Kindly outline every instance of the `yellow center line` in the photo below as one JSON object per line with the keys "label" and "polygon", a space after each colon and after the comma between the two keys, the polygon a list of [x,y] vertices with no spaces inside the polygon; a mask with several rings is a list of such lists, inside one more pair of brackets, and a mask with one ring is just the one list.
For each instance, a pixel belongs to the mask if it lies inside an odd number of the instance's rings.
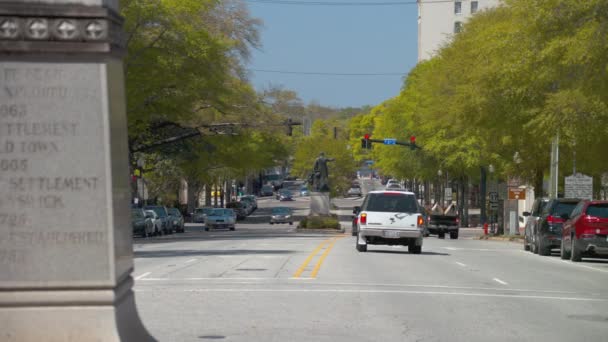
{"label": "yellow center line", "polygon": [[299,267],[297,271],[294,273],[293,278],[299,278],[313,258],[315,257],[324,246],[324,245],[330,241],[331,241],[331,239],[327,239],[322,242],[316,248],[305,260],[303,264]]}
{"label": "yellow center line", "polygon": [[334,238],[334,239],[321,256],[311,273],[311,278],[316,278],[317,274],[318,273],[321,266],[327,256],[330,252],[333,247],[338,240],[344,237],[345,236],[341,236]]}

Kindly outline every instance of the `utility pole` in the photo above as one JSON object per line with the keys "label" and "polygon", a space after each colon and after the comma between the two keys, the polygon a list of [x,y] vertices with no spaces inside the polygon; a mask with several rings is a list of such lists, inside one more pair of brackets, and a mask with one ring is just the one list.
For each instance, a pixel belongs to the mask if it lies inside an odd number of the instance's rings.
{"label": "utility pole", "polygon": [[551,154],[550,175],[549,194],[549,198],[553,199],[558,197],[558,189],[559,179],[558,175],[559,161],[559,132],[552,141]]}

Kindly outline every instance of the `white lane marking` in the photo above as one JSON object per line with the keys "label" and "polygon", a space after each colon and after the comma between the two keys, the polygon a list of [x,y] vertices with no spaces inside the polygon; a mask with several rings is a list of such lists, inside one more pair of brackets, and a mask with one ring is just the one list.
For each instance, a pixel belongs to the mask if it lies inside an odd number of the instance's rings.
{"label": "white lane marking", "polygon": [[459,262],[454,262],[458,265],[464,267],[468,266],[467,265],[463,263]]}
{"label": "white lane marking", "polygon": [[[494,291],[498,290],[502,292],[525,292],[538,293],[561,294],[570,294],[572,295],[581,294],[580,292],[552,290],[540,290],[511,288],[499,289],[495,288],[458,286],[423,284],[392,284],[370,283],[342,283],[314,282],[318,286],[349,286],[372,287],[383,287],[428,288],[452,290],[463,290]],[[260,277],[243,278],[241,277],[208,277],[204,278],[200,277],[198,278],[146,278],[141,280],[153,282],[154,281],[215,281],[230,284],[232,280],[244,280],[273,281],[279,284],[290,284],[279,282],[284,279],[293,280],[313,280],[316,278],[282,278]],[[602,296],[598,293],[584,293],[585,295],[596,296]],[[235,284],[241,284],[240,282]]]}
{"label": "white lane marking", "polygon": [[508,285],[508,283],[498,278],[493,278],[493,280],[503,285]]}
{"label": "white lane marking", "polygon": [[198,281],[205,280],[203,281],[212,280],[220,280],[224,281],[229,280],[277,280],[277,278],[263,277],[202,277],[198,278],[146,278],[140,280],[151,281]]}
{"label": "white lane marking", "polygon": [[189,263],[197,261],[197,259],[192,259],[185,261],[185,263]]}
{"label": "white lane marking", "polygon": [[291,277],[288,279],[293,280],[314,280],[317,278],[307,277]]}
{"label": "white lane marking", "polygon": [[456,251],[498,251],[509,251],[509,249],[484,249],[466,248],[448,247],[440,247],[447,250]]}
{"label": "white lane marking", "polygon": [[147,276],[151,274],[151,272],[147,272],[143,274],[136,277],[135,280],[141,280]]}
{"label": "white lane marking", "polygon": [[[166,292],[220,292],[243,293],[243,292],[274,293],[282,292],[285,293],[331,293],[360,294],[364,293],[371,294],[405,294],[428,295],[466,296],[473,297],[488,297],[507,298],[530,299],[541,299],[554,300],[575,301],[598,302],[608,302],[608,298],[569,297],[544,296],[507,294],[478,293],[456,292],[422,291],[394,290],[379,290],[335,289],[258,289],[254,288],[236,289],[189,289],[170,288],[163,290]],[[146,289],[136,288],[135,292],[156,292],[156,289]]]}

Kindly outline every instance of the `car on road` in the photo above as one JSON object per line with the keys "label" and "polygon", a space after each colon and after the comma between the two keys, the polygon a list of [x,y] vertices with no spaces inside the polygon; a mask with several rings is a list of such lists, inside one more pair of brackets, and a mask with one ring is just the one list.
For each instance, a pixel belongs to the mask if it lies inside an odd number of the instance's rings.
{"label": "car on road", "polygon": [[582,261],[582,257],[604,257],[608,256],[608,201],[590,201],[586,200],[580,202],[574,209],[570,215],[565,214],[562,218],[567,219],[563,226],[562,232],[561,255],[561,259],[569,259],[575,262]]}
{"label": "car on road", "polygon": [[403,190],[403,189],[399,183],[390,183],[389,185],[388,183],[385,189],[388,190]]}
{"label": "car on road", "polygon": [[294,224],[293,223],[293,213],[291,208],[285,207],[276,207],[272,208],[271,213],[270,224],[287,223],[290,225]]}
{"label": "car on road", "polygon": [[355,207],[354,211],[358,217],[357,228],[356,249],[360,252],[366,252],[369,245],[407,245],[409,253],[420,254],[422,249],[425,222],[414,193],[403,191],[385,191],[370,191],[366,196],[361,207]]}
{"label": "car on road", "polygon": [[146,217],[146,214],[144,210],[140,208],[132,208],[131,211],[132,222],[132,226],[133,234],[143,237],[148,237],[154,235],[155,231],[154,230],[154,225],[151,219]]}
{"label": "car on road", "polygon": [[260,196],[263,197],[273,196],[274,192],[274,187],[270,185],[263,185],[260,191]]}
{"label": "car on road", "polygon": [[226,208],[232,209],[235,212],[237,220],[242,220],[246,218],[249,214],[249,210],[250,206],[247,203],[243,202],[230,202],[226,204]]}
{"label": "car on road", "polygon": [[182,233],[185,232],[185,221],[183,216],[179,210],[180,209],[174,208],[169,208],[168,210],[169,216],[169,220],[171,224],[173,229],[178,233]]}
{"label": "car on road", "polygon": [[550,255],[552,249],[561,249],[562,229],[564,221],[564,215],[570,215],[580,201],[579,199],[569,199],[559,198],[557,199],[551,199],[547,204],[543,210],[541,217],[538,222],[535,238],[535,243],[534,247],[538,254],[545,256]]}
{"label": "car on road", "polygon": [[193,217],[193,223],[205,223],[205,219],[208,213],[209,214],[213,208],[211,207],[203,207],[201,208],[197,208],[194,210]]}
{"label": "car on road", "polygon": [[290,190],[280,190],[277,194],[277,199],[280,201],[291,201],[293,200],[293,196]]}
{"label": "car on road", "polygon": [[153,235],[163,235],[166,233],[163,229],[163,222],[159,215],[154,211],[152,210],[144,210],[146,219],[148,219],[152,222],[153,228]]}
{"label": "car on road", "polygon": [[310,196],[310,192],[307,186],[304,186],[300,188],[300,196],[304,197],[306,196]]}
{"label": "car on road", "polygon": [[256,196],[252,195],[244,195],[240,197],[240,201],[249,201],[251,204],[254,212],[258,207],[257,200]]}
{"label": "car on road", "polygon": [[225,228],[231,230],[235,230],[237,216],[235,210],[228,208],[213,208],[207,216],[204,230],[208,231],[211,229]]}
{"label": "car on road", "polygon": [[523,216],[526,217],[524,233],[524,250],[529,251],[537,252],[534,246],[535,246],[536,227],[541,216],[543,210],[546,205],[550,200],[547,198],[536,198],[533,204],[530,212],[523,212]]}
{"label": "car on road", "polygon": [[353,184],[349,189],[347,192],[347,196],[352,197],[360,197],[363,195],[362,192],[360,185],[356,184]]}
{"label": "car on road", "polygon": [[171,234],[173,233],[173,229],[172,225],[170,221],[169,214],[167,209],[165,206],[155,205],[150,205],[143,208],[146,210],[151,210],[155,212],[159,217],[162,224],[162,232],[166,234]]}
{"label": "car on road", "polygon": [[458,239],[459,235],[459,223],[460,221],[458,215],[455,213],[451,214],[449,213],[443,213],[430,213],[428,216],[424,215],[427,221],[427,227],[428,233],[436,235],[441,239],[445,238],[446,232],[450,237],[450,239]]}

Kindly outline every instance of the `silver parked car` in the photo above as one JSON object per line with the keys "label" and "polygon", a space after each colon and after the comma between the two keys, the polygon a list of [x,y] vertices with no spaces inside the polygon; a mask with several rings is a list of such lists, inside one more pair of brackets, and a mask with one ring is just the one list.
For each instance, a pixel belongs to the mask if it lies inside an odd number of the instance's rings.
{"label": "silver parked car", "polygon": [[154,228],[154,224],[151,218],[147,217],[145,211],[140,208],[132,208],[131,211],[132,223],[132,227],[134,235],[138,235],[144,237],[152,236],[155,232]]}
{"label": "silver parked car", "polygon": [[153,211],[159,216],[162,223],[162,229],[165,234],[171,234],[173,233],[173,229],[172,222],[170,222],[170,219],[168,211],[166,207],[165,206],[157,205],[152,205],[148,206],[145,206],[144,209],[147,210],[151,210]]}
{"label": "silver parked car", "polygon": [[206,216],[214,209],[211,207],[205,207],[201,208],[197,208],[194,210],[193,217],[193,223],[205,223],[205,220]]}
{"label": "silver parked car", "polygon": [[236,214],[234,210],[227,208],[215,208],[207,215],[205,225],[205,231],[209,231],[210,229],[225,228],[232,230],[235,230],[236,220]]}
{"label": "silver parked car", "polygon": [[153,231],[154,229],[153,235],[164,235],[165,231],[163,229],[163,224],[162,220],[158,214],[155,211],[151,210],[145,210],[145,217],[151,221],[153,225]]}
{"label": "silver parked car", "polygon": [[168,211],[169,215],[169,219],[174,230],[178,233],[184,233],[185,231],[185,221],[183,216],[179,210],[180,209],[174,208],[169,208]]}

